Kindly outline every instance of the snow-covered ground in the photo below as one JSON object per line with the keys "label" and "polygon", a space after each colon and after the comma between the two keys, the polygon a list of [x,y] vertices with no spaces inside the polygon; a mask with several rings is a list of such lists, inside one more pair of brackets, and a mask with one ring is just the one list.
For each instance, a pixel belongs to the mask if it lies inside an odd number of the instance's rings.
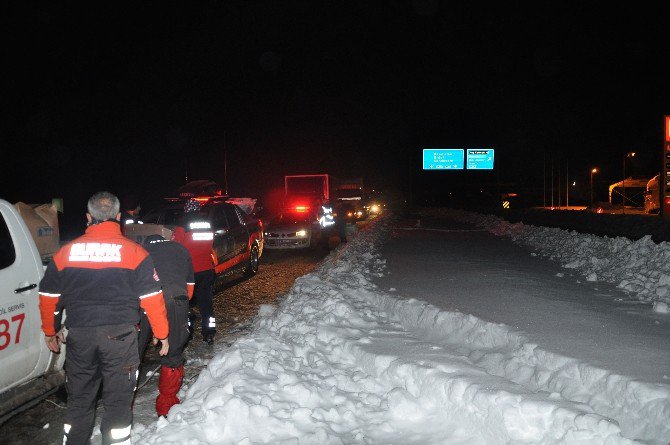
{"label": "snow-covered ground", "polygon": [[[667,313],[670,300],[670,244],[666,242],[656,243],[648,235],[634,241],[624,237],[601,237],[553,228],[510,223],[496,216],[483,215],[460,211],[448,211],[452,217],[475,224],[501,236],[507,236],[520,243],[533,249],[542,255],[561,262],[565,268],[578,270],[589,281],[603,281],[611,283],[634,294],[640,300],[652,303],[656,311]],[[641,218],[630,222],[637,221],[639,229]]]}
{"label": "snow-covered ground", "polygon": [[[250,332],[214,356],[196,381],[183,387],[182,404],[174,407],[166,420],[134,423],[133,442],[154,444],[273,443],[327,444],[332,443],[454,443],[481,444],[504,443],[633,443],[636,439],[658,444],[670,442],[670,384],[606,369],[607,359],[592,364],[587,357],[573,357],[531,341],[522,330],[495,317],[510,317],[513,311],[500,311],[494,303],[479,304],[471,311],[451,310],[379,285],[389,271],[381,251],[393,228],[392,218],[381,218],[331,254],[316,272],[301,277],[278,307],[263,306]],[[655,317],[666,317],[662,306],[669,301],[670,272],[667,263],[670,247],[645,240],[633,242],[508,223],[493,217],[451,211],[431,216],[456,219],[532,248],[538,260],[549,256],[584,277],[583,282],[611,281],[641,301],[656,303]],[[548,318],[571,316],[580,312],[567,299],[540,314]],[[453,231],[445,229],[447,250]],[[450,274],[464,266],[453,263]],[[667,321],[655,320],[660,327],[668,327]]]}

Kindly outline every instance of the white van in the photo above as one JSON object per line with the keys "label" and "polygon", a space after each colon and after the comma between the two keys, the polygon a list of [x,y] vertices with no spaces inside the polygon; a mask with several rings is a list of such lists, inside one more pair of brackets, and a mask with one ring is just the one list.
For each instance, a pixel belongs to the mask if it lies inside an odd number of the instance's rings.
{"label": "white van", "polygon": [[57,390],[64,381],[63,363],[65,356],[64,348],[59,354],[52,353],[46,346],[41,328],[41,320],[39,308],[38,286],[44,272],[44,264],[30,231],[14,205],[0,198],[0,361],[2,368],[0,375],[0,424],[16,413],[32,406],[51,393]]}

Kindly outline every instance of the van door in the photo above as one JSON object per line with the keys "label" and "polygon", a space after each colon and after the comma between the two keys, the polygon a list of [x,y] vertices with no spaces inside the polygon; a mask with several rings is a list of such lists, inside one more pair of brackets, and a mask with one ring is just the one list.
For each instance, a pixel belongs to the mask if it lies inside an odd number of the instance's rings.
{"label": "van door", "polygon": [[0,361],[2,368],[0,375],[0,392],[32,378],[39,359],[43,338],[39,308],[38,286],[43,270],[39,255],[27,227],[11,204],[0,200]]}

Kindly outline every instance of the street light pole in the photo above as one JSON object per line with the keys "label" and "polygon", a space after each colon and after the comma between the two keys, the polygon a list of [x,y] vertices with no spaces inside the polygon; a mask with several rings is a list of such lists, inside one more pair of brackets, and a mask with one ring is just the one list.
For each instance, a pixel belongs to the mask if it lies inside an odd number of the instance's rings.
{"label": "street light pole", "polygon": [[597,168],[592,168],[590,175],[590,190],[591,204],[591,208],[593,208],[593,202],[594,204],[593,195],[593,174],[598,172]]}
{"label": "street light pole", "polygon": [[569,210],[569,175],[568,171],[569,167],[569,160],[566,160],[566,210]]}
{"label": "street light pole", "polygon": [[625,189],[626,169],[626,155],[623,159],[623,170],[622,191],[622,214],[626,215],[625,214],[625,204],[626,196]]}
{"label": "street light pole", "polygon": [[553,159],[552,157],[551,164],[551,208],[553,211],[554,207],[554,176],[553,163]]}
{"label": "street light pole", "polygon": [[625,191],[626,169],[626,159],[634,157],[637,154],[634,152],[629,152],[624,156],[623,161],[623,176],[622,187],[623,191],[622,196],[622,214],[625,214],[625,206],[626,196]]}

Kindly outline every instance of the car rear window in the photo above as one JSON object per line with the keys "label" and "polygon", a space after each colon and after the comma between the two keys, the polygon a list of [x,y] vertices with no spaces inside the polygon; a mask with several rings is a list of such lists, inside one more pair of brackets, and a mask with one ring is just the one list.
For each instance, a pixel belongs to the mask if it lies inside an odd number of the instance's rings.
{"label": "car rear window", "polygon": [[181,217],[184,215],[183,209],[167,209],[163,215],[163,219],[162,223],[168,225],[176,225]]}
{"label": "car rear window", "polygon": [[[177,225],[179,221],[184,214],[183,208],[169,208],[165,209],[157,210],[150,212],[142,218],[144,223],[148,223],[168,225]],[[204,213],[202,217],[207,217]]]}
{"label": "car rear window", "polygon": [[[206,205],[198,212],[199,218],[206,221],[210,221],[215,227],[235,227],[243,223],[249,223],[254,221],[254,219],[236,206],[232,204],[217,203]],[[171,226],[178,225],[184,214],[183,207],[175,207],[171,208],[166,208],[149,212],[142,219],[144,223],[161,224]]]}

